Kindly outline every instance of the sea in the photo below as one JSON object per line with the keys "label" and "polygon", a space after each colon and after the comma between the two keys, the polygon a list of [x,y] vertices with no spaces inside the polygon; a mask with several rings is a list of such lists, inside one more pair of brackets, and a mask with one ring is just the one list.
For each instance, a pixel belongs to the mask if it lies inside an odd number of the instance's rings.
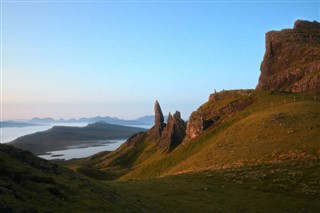
{"label": "sea", "polygon": [[[62,150],[52,151],[45,155],[39,155],[39,157],[49,160],[53,160],[62,159],[67,160],[75,158],[82,158],[87,157],[102,151],[112,151],[118,148],[122,144],[127,140],[122,138],[123,139],[116,139],[100,141],[102,146],[91,146],[87,147],[87,146],[83,147],[79,146],[68,147],[68,149]],[[29,134],[47,130],[55,126],[73,126],[82,127],[88,125],[88,123],[52,123],[48,124],[42,124],[38,126],[14,127],[0,128],[1,133],[0,142],[3,143],[7,143],[12,141],[19,137]],[[149,129],[152,125],[129,125],[135,127],[139,127]]]}

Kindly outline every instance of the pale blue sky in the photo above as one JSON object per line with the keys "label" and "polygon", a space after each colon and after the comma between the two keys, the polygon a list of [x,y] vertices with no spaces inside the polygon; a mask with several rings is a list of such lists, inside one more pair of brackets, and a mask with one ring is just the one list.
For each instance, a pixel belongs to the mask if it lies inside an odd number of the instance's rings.
{"label": "pale blue sky", "polygon": [[3,119],[30,118],[34,117],[75,118],[99,115],[108,115],[123,118],[134,118],[148,114],[153,114],[153,102],[158,99],[165,114],[179,110],[184,118],[188,118],[189,114],[206,101],[213,90],[251,88],[256,86],[260,70],[260,65],[264,52],[264,38],[267,31],[293,27],[295,19],[320,20],[320,1],[228,1],[164,1],[120,1],[2,1],[2,99]]}

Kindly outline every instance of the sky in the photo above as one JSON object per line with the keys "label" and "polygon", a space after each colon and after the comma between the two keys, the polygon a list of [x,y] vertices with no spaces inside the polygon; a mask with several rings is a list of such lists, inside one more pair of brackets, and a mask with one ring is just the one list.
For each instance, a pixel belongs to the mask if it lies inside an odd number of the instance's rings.
{"label": "sky", "polygon": [[260,65],[265,49],[265,32],[272,30],[280,30],[284,28],[292,28],[295,20],[299,19],[320,21],[320,1],[60,1],[56,0],[48,1],[1,0],[1,120],[18,119],[29,119],[35,117],[74,118],[97,116],[115,116],[120,118],[133,119],[145,115],[153,114],[153,103],[158,100],[165,115],[178,109],[187,120],[191,112],[207,101],[210,94],[215,90],[220,91],[224,89],[252,89],[256,86],[260,72]]}

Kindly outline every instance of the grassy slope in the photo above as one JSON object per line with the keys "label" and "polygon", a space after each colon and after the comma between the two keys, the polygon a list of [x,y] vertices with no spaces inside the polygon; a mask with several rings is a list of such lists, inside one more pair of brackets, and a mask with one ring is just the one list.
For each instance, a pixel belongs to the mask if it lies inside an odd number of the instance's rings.
{"label": "grassy slope", "polygon": [[[119,181],[103,181],[103,184],[65,170],[59,174],[53,171],[45,171],[19,160],[12,160],[10,156],[0,154],[1,168],[22,175],[23,182],[4,176],[5,172],[0,172],[0,200],[2,209],[9,205],[15,209],[29,209],[72,212],[104,212],[110,210],[114,212],[255,212],[318,212],[320,208],[319,202],[320,196],[320,164],[319,160],[320,140],[320,102],[316,102],[310,97],[304,97],[303,101],[297,98],[295,103],[292,95],[272,95],[268,92],[260,91],[252,91],[255,95],[255,103],[244,110],[232,113],[231,116],[223,117],[224,122],[211,127],[185,145],[182,145],[169,154],[157,150],[157,144],[142,135],[143,141],[125,144],[116,151],[109,153],[100,153],[90,158],[68,162],[68,166],[96,179],[104,180],[116,178],[123,175]],[[218,108],[227,105],[228,101],[218,102]],[[201,107],[208,108],[213,107],[208,103]],[[235,100],[231,96],[230,101]]]}
{"label": "grassy slope", "polygon": [[97,182],[38,158],[28,152],[19,150],[0,144],[0,212],[141,212],[280,212],[318,212],[320,208],[319,200],[320,196],[320,164],[319,160],[307,162],[294,162],[272,165],[246,166],[240,168],[201,172],[161,178],[151,179]]}
{"label": "grassy slope", "polygon": [[121,181],[105,182],[110,186],[116,188],[121,196],[126,198],[132,205],[137,207],[140,212],[319,212],[320,208],[320,203],[318,202],[320,198],[320,161],[313,161],[311,162],[295,162],[271,165],[245,166],[241,168],[185,174],[176,176],[128,181],[129,180]]}
{"label": "grassy slope", "polygon": [[97,182],[58,166],[39,158],[28,152],[24,151],[5,145],[0,145],[0,212],[106,212],[115,211],[120,212],[138,210],[132,206],[119,196],[119,193],[108,185]]}
{"label": "grassy slope", "polygon": [[[87,175],[100,173],[100,179],[110,179],[123,175],[120,179],[138,179],[199,171],[268,163],[279,163],[294,160],[311,160],[320,158],[320,107],[319,96],[316,102],[313,96],[304,96],[292,94],[272,94],[268,91],[252,91],[246,91],[253,94],[249,97],[254,99],[254,103],[242,110],[223,115],[218,124],[211,127],[184,145],[181,145],[170,153],[164,153],[157,150],[157,145],[152,141],[143,139],[137,146],[131,143],[125,144],[116,151],[108,154],[100,154],[91,158],[69,163],[69,167],[75,169],[82,167],[91,169],[83,173]],[[248,96],[243,97],[235,91],[234,95],[230,95],[225,99],[214,102],[207,102],[198,109],[208,114],[226,106],[237,99],[246,100]],[[113,175],[114,171],[117,175]]]}
{"label": "grassy slope", "polygon": [[77,171],[89,177],[101,180],[107,180],[114,179],[118,178],[131,171],[133,167],[142,162],[149,159],[153,155],[157,152],[157,148],[156,143],[150,140],[147,132],[142,132],[134,135],[128,139],[128,141],[120,146],[118,149],[112,152],[102,152],[86,158],[78,159],[74,159],[67,161],[58,161],[57,163],[61,164],[75,171]]}
{"label": "grassy slope", "polygon": [[302,96],[293,95],[284,95],[278,94],[270,95],[270,92],[262,91],[251,91],[255,94],[256,102],[242,111],[234,113],[222,123],[207,130],[184,146],[181,146],[169,154],[157,152],[144,161],[140,163],[135,162],[133,170],[123,177],[123,179],[150,177],[205,170],[240,166],[248,164],[273,163],[296,159],[305,160],[320,158],[320,102],[315,102],[312,97],[304,97],[302,102]]}

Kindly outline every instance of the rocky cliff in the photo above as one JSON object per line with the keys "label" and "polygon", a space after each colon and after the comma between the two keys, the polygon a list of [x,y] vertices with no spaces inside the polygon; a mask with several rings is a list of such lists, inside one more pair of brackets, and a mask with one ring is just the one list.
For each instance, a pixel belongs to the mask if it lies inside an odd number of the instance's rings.
{"label": "rocky cliff", "polygon": [[182,142],[186,135],[186,124],[182,118],[181,120],[181,115],[179,111],[176,111],[172,117],[171,113],[170,112],[168,117],[167,124],[167,125],[162,134],[159,146],[161,148],[167,149],[165,150],[170,151],[176,147]]}
{"label": "rocky cliff", "polygon": [[254,94],[249,90],[238,90],[236,91],[223,91],[216,93],[211,94],[208,101],[192,113],[187,124],[185,143],[190,139],[194,138],[202,132],[212,126],[216,126],[224,122],[235,113],[241,111],[254,102]]}
{"label": "rocky cliff", "polygon": [[[266,51],[261,66],[261,73],[257,89],[282,91],[298,93],[320,94],[320,23],[298,20],[294,24],[294,29],[286,29],[279,31],[271,31],[266,34]],[[254,102],[254,95],[248,90],[224,91],[210,95],[208,102],[204,104],[198,109],[192,113],[187,124],[186,135],[185,142],[197,136],[209,127],[222,123],[228,119],[232,114],[242,110]]]}
{"label": "rocky cliff", "polygon": [[261,66],[261,75],[258,90],[234,90],[214,92],[205,103],[192,113],[187,123],[182,120],[179,112],[169,115],[166,125],[159,102],[155,101],[155,124],[150,130],[133,135],[120,147],[116,150],[106,154],[102,153],[91,157],[85,162],[79,164],[90,168],[95,167],[109,176],[125,179],[160,177],[193,172],[225,169],[260,165],[284,163],[283,168],[287,167],[287,162],[308,161],[312,163],[320,159],[319,99],[311,95],[300,95],[283,92],[274,92],[262,89],[279,90],[293,92],[319,93],[319,23],[313,22],[297,21],[294,28],[280,31],[267,33],[267,50]]}
{"label": "rocky cliff", "polygon": [[186,125],[185,120],[181,119],[181,115],[179,111],[176,111],[172,117],[171,113],[170,112],[167,121],[167,125],[164,121],[164,116],[163,116],[161,108],[157,100],[155,103],[154,109],[155,115],[155,125],[147,132],[149,136],[149,138],[154,140],[158,145],[159,149],[163,149],[167,151],[171,151],[181,143],[185,137],[186,133]]}
{"label": "rocky cliff", "polygon": [[320,94],[320,23],[315,21],[311,22],[301,20],[297,20],[294,25],[294,29],[286,29],[279,31],[271,31],[266,34],[266,51],[260,68],[261,72],[258,84],[256,88],[259,89],[275,90],[299,93]]}

